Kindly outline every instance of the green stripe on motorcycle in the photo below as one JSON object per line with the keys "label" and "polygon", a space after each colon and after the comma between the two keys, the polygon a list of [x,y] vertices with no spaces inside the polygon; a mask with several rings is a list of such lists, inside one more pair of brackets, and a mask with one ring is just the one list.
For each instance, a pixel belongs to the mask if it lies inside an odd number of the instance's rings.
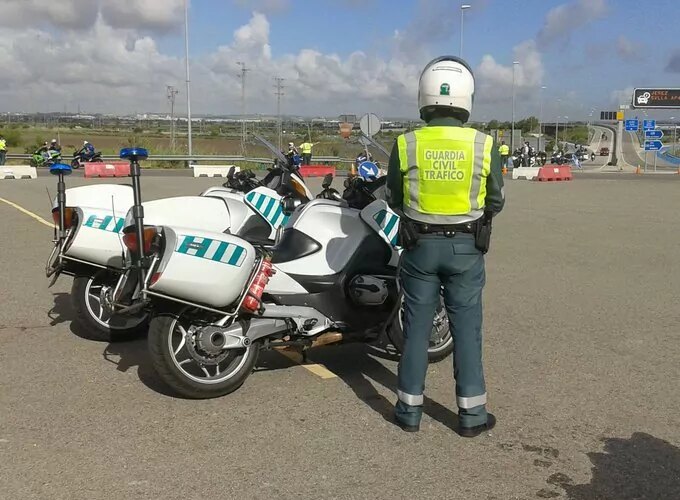
{"label": "green stripe on motorcycle", "polygon": [[125,222],[126,221],[122,218],[118,218],[117,221],[116,225],[114,228],[113,232],[121,232],[124,226]]}
{"label": "green stripe on motorcycle", "polygon": [[187,253],[189,249],[189,245],[194,242],[194,237],[192,236],[185,236],[183,241],[179,247],[177,251],[180,253],[188,254]]}
{"label": "green stripe on motorcycle", "polygon": [[225,252],[229,246],[229,244],[225,242],[220,242],[220,243],[214,255],[211,260],[219,262],[221,261],[223,256]]}
{"label": "green stripe on motorcycle", "polygon": [[398,220],[397,217],[391,217],[383,231],[388,235],[392,230],[396,224]]}
{"label": "green stripe on motorcycle", "polygon": [[264,213],[263,213],[266,218],[268,218],[270,213],[272,210],[275,204],[276,200],[273,198],[269,198],[268,197],[269,201],[265,209],[264,208]]}
{"label": "green stripe on motorcycle", "polygon": [[228,262],[229,265],[237,266],[242,255],[245,251],[244,247],[236,246],[234,252]]}

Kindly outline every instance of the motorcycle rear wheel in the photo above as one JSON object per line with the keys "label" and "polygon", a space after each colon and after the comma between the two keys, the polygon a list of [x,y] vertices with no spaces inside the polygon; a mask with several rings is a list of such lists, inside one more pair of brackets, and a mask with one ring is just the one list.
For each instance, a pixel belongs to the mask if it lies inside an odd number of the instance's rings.
{"label": "motorcycle rear wheel", "polygon": [[218,353],[210,354],[202,350],[197,341],[197,330],[206,320],[206,312],[187,307],[178,311],[160,312],[151,320],[148,337],[148,346],[153,366],[160,378],[174,391],[185,398],[196,399],[206,399],[224,396],[238,389],[253,371],[259,355],[260,343],[255,341],[247,347],[236,349],[225,349]]}
{"label": "motorcycle rear wheel", "polygon": [[97,341],[107,342],[131,340],[140,336],[148,329],[148,313],[144,312],[133,315],[109,315],[102,309],[100,294],[104,286],[114,287],[118,279],[118,275],[103,270],[92,274],[82,274],[76,275],[73,282],[71,294],[73,306],[76,313],[76,320],[83,328],[83,334],[86,338]]}
{"label": "motorcycle rear wheel", "polygon": [[[454,346],[447,315],[442,300],[435,314],[428,350],[428,362],[435,363],[444,360],[453,352]],[[405,343],[403,328],[403,321],[404,311],[403,304],[399,312],[388,328],[388,335],[394,346],[401,354],[403,352]]]}

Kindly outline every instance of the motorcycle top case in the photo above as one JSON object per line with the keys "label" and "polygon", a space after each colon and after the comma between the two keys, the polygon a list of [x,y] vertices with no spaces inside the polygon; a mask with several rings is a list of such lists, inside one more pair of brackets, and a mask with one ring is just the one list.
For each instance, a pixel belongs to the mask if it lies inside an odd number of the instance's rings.
{"label": "motorcycle top case", "polygon": [[[148,201],[143,203],[144,211],[144,225],[160,226],[165,225],[170,225],[182,227],[190,227],[205,231],[222,232],[231,228],[231,221],[230,212],[225,201],[219,198],[195,196],[180,196]],[[132,209],[127,212],[125,227],[134,224]]]}
{"label": "motorcycle top case", "polygon": [[123,266],[123,253],[125,248],[122,242],[122,237],[120,233],[124,227],[125,217],[128,207],[124,206],[114,211],[110,208],[82,206],[77,206],[76,210],[78,217],[78,226],[64,253],[65,257],[69,257],[100,266],[119,268]]}
{"label": "motorcycle top case", "polygon": [[165,245],[159,266],[154,273],[155,282],[149,286],[149,290],[175,298],[216,308],[224,308],[234,303],[248,285],[258,253],[251,244],[240,238],[226,234],[165,225],[162,229]]}
{"label": "motorcycle top case", "polygon": [[[66,189],[66,207],[72,207],[83,206],[106,209],[110,212],[114,207],[116,212],[121,212],[125,213],[133,203],[133,192],[131,186],[127,185],[111,184],[94,184]],[[53,201],[53,209],[58,207],[56,197]]]}

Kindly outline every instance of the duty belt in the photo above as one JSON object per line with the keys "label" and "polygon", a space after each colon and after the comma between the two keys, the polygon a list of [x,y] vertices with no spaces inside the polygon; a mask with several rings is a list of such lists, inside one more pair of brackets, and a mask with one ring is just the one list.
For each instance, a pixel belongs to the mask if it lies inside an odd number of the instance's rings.
{"label": "duty belt", "polygon": [[438,225],[432,224],[414,223],[416,231],[421,234],[441,234],[445,236],[452,236],[456,233],[465,233],[474,234],[476,229],[477,221],[473,221],[468,223],[451,225]]}

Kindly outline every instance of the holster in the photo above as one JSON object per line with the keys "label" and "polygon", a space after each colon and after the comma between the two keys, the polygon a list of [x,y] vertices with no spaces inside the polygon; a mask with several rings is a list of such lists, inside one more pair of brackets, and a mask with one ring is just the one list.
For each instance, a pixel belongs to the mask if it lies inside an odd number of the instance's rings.
{"label": "holster", "polygon": [[416,229],[415,225],[412,221],[405,217],[401,217],[399,227],[399,245],[406,250],[410,250],[416,247],[419,239],[419,234]]}
{"label": "holster", "polygon": [[484,216],[477,222],[475,229],[475,247],[484,254],[486,254],[490,247],[492,228],[492,220],[493,214],[490,212],[485,212]]}

